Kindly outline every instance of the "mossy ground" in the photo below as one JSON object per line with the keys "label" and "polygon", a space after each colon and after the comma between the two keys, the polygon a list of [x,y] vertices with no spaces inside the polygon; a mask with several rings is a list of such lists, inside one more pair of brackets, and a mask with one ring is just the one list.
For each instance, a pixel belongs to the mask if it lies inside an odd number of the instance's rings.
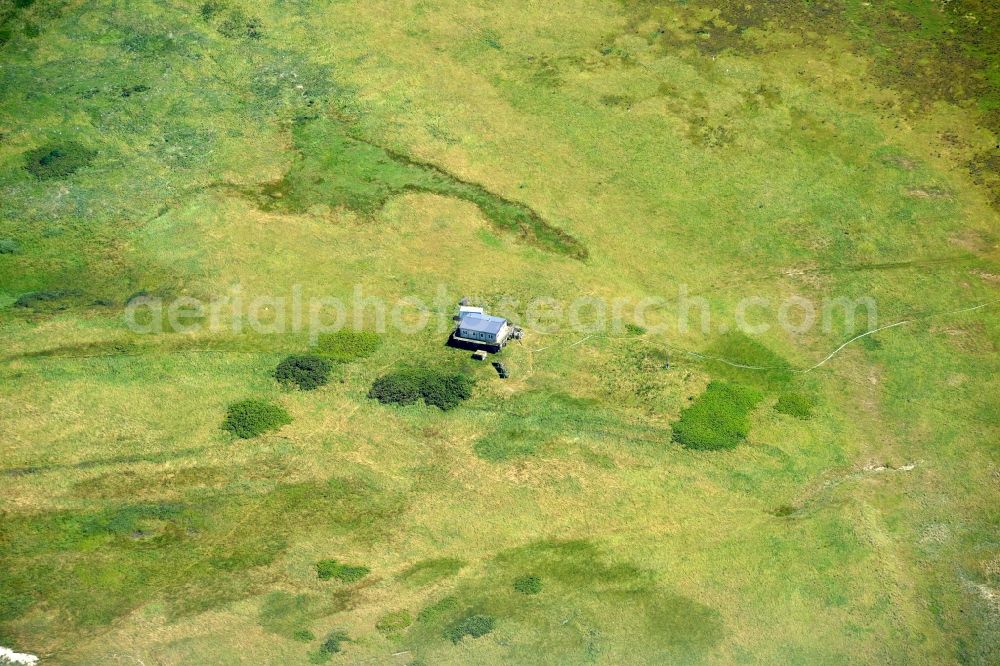
{"label": "mossy ground", "polygon": [[[0,1],[0,229],[0,273],[0,643],[60,663],[301,663],[312,660],[468,662],[997,662],[997,525],[998,321],[994,309],[920,321],[859,341],[810,374],[797,374],[866,326],[863,322],[791,335],[776,325],[750,340],[732,336],[735,306],[744,296],[875,297],[882,323],[997,299],[996,16],[989,2],[527,3],[491,8],[468,3],[294,3],[14,2]],[[282,357],[310,352],[307,336],[133,335],[123,328],[121,307],[134,294],[216,296],[330,295],[349,300],[356,283],[380,298],[481,295],[486,298],[673,296],[680,283],[712,305],[711,328],[678,330],[676,311],[661,307],[619,337],[528,331],[528,344],[505,349],[509,381],[443,346],[444,334],[387,332],[378,346],[343,362],[341,380],[314,392],[284,391],[272,375]],[[671,425],[714,379],[751,386],[765,397],[748,415],[745,441],[728,451],[693,451],[672,443]],[[446,412],[419,404],[389,408],[365,397],[376,378],[403,363],[470,372],[477,385],[470,399]],[[293,421],[247,443],[219,430],[228,405],[249,396],[282,404]],[[40,149],[76,145],[93,154],[42,179],[27,167]],[[318,580],[315,564],[332,557],[371,569],[351,585]],[[771,408],[788,391],[816,398],[811,419],[789,418]],[[474,615],[494,618],[491,632],[453,643],[446,631]],[[708,358],[729,356],[781,367],[758,375]],[[525,596],[511,584],[523,575],[541,578],[542,592]],[[414,622],[381,632],[379,620],[403,610]],[[756,309],[753,322],[776,324],[772,311]]]}

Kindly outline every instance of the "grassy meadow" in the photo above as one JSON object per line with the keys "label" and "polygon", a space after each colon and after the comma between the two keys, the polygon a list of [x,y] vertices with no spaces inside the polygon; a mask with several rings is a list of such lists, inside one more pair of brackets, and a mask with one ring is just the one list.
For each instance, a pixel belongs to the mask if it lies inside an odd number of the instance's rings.
{"label": "grassy meadow", "polygon": [[[958,312],[1000,299],[1000,11],[988,0],[791,0],[769,3],[631,0],[471,2],[0,0],[0,645],[54,664],[933,663],[994,664],[1000,661],[1000,304]],[[125,306],[139,298],[353,298],[358,291],[391,306],[413,296],[430,306],[395,309],[403,325],[431,316],[429,328],[317,340],[306,331],[130,331]],[[644,320],[596,333],[537,327],[500,353],[511,378],[445,344],[454,304],[463,296],[509,304],[496,312],[522,323],[531,298],[676,299],[680,287],[710,305],[709,327],[688,324],[670,303],[650,308]],[[734,333],[738,303],[746,298],[875,299],[879,325],[909,322],[858,340],[809,372],[839,345],[868,329],[863,317],[795,333],[777,325],[775,308],[755,308],[752,319],[772,325],[755,336]],[[283,358],[320,353],[308,391],[274,377]],[[386,376],[400,377],[407,404],[384,404],[369,393]],[[223,428],[252,405],[268,405],[267,422]],[[373,300],[349,326],[378,329]],[[456,385],[471,387],[468,399],[440,398]]]}

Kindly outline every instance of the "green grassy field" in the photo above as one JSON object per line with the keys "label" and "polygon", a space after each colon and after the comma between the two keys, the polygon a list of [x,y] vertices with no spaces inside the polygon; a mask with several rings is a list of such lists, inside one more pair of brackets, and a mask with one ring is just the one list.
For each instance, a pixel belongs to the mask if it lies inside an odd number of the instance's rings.
{"label": "green grassy field", "polygon": [[[1000,298],[1000,11],[988,0],[791,0],[770,3],[614,0],[536,3],[79,0],[0,0],[0,645],[57,664],[399,663],[997,663],[1000,658],[1000,304],[958,312]],[[123,315],[136,298],[352,298],[359,284],[366,298],[434,304],[397,308],[398,324],[375,336],[318,339],[305,329],[276,332],[185,331],[193,316],[154,335],[133,332]],[[663,303],[626,326],[589,333],[539,325],[501,352],[510,380],[444,344],[453,304],[464,295],[509,304],[499,313],[523,323],[530,299],[677,297],[679,285],[711,306],[710,326],[685,325],[679,309]],[[858,340],[807,373],[838,346],[867,329],[865,318],[797,332],[776,325],[774,309],[754,310],[767,332],[734,335],[738,304],[747,298],[873,298],[881,325],[910,322]],[[282,358],[311,352],[329,360],[329,382],[301,391],[274,377]],[[385,404],[368,396],[376,380],[396,371],[416,383],[417,369],[435,378],[410,405]],[[246,399],[277,406],[257,437],[241,438],[222,428],[230,406]],[[431,404],[456,376],[469,379],[471,398]],[[363,331],[378,328],[372,304],[357,323]]]}

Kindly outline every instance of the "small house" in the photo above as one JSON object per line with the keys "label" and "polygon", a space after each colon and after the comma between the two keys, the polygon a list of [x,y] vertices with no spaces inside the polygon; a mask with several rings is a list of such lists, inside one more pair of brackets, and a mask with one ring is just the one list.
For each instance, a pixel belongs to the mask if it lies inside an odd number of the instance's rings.
{"label": "small house", "polygon": [[454,336],[461,340],[494,347],[501,347],[506,344],[513,331],[513,326],[505,318],[488,315],[482,312],[469,312],[461,315]]}

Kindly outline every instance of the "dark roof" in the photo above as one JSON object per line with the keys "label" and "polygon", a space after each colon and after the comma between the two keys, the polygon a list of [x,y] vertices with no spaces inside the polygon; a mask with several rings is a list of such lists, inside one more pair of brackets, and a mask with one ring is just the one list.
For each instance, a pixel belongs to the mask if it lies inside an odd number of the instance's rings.
{"label": "dark roof", "polygon": [[463,314],[459,322],[459,328],[466,330],[480,332],[495,335],[499,332],[507,322],[505,318],[476,313],[467,313]]}

